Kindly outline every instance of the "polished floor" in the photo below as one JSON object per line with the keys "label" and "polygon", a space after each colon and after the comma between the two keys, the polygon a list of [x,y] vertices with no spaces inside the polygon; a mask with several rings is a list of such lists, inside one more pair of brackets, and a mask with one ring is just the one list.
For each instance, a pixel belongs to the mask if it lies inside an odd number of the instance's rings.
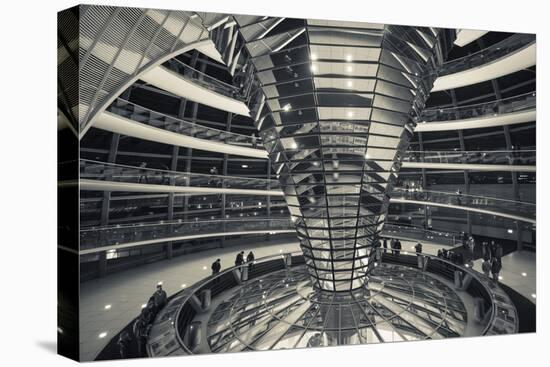
{"label": "polished floor", "polygon": [[[502,269],[500,275],[500,282],[510,287],[531,301],[536,304],[536,254],[531,252],[523,251],[517,251],[507,255],[502,258]],[[481,272],[481,265],[484,260],[480,259],[474,262],[474,269]]]}
{"label": "polished floor", "polygon": [[265,242],[263,243],[251,243],[247,246],[218,249],[174,258],[171,260],[161,261],[107,276],[107,277],[86,282],[81,284],[80,302],[81,360],[93,360],[109,341],[115,335],[135,317],[140,311],[142,306],[155,290],[157,283],[162,282],[164,290],[170,295],[192,284],[209,275],[211,263],[217,258],[221,258],[222,268],[233,266],[236,253],[242,250],[247,254],[250,249],[254,251],[256,258],[286,252],[300,251],[298,242],[290,243]]}

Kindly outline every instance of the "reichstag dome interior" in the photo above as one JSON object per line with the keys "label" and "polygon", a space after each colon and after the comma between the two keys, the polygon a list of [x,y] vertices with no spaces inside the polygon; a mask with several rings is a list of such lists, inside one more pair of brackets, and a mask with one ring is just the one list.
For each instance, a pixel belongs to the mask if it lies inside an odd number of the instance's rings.
{"label": "reichstag dome interior", "polygon": [[[74,227],[60,226],[59,257],[79,259],[74,270],[80,292],[78,304],[68,305],[61,291],[58,338],[79,337],[78,357],[81,361],[303,348],[535,332],[536,290],[536,37],[530,34],[355,22],[82,5],[58,14],[58,123],[60,196],[70,192],[78,194]],[[68,322],[76,313],[80,321],[76,327]],[[74,243],[70,228],[78,228]]]}

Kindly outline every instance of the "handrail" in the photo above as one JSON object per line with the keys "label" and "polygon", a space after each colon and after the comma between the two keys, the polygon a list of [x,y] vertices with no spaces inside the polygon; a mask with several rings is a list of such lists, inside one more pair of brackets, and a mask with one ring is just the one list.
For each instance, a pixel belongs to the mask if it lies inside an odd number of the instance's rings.
{"label": "handrail", "polygon": [[[201,288],[209,282],[233,271],[239,269],[250,266],[246,262],[241,265],[237,265],[226,269],[222,271],[215,275],[211,275],[196,283],[189,289],[179,292],[188,292],[187,296],[184,299],[177,311],[174,320],[174,325],[176,329],[177,329],[178,322],[181,311],[183,307],[195,293],[195,292]],[[253,263],[255,264],[269,260],[273,260],[287,256],[291,256],[294,254],[302,255],[302,251],[296,251],[294,252],[287,252],[283,254],[270,255],[255,259]],[[179,343],[185,351],[192,355],[192,353],[187,347],[181,338],[180,331],[176,330],[176,335]]]}
{"label": "handrail", "polygon": [[535,41],[535,36],[531,34],[523,34],[517,33],[499,42],[477,52],[457,59],[448,61],[442,65],[438,72],[438,76],[443,76],[456,73],[482,65],[494,61],[526,46]]}
{"label": "handrail", "polygon": [[235,86],[219,80],[186,64],[175,58],[173,58],[165,62],[162,66],[176,73],[185,79],[191,80],[192,82],[200,84],[201,86],[228,97],[237,99],[239,95],[239,89]]}
{"label": "handrail", "polygon": [[502,114],[528,110],[536,107],[536,92],[530,92],[522,94],[487,102],[455,107],[436,108],[436,107],[423,110],[422,114],[415,121],[419,123],[452,121],[489,116],[496,116]]}
{"label": "handrail", "polygon": [[[85,159],[80,159],[80,179],[113,180],[120,182],[134,182],[136,178],[139,184],[143,178],[148,184],[150,179],[155,181],[160,179],[161,183],[170,185],[172,183],[176,186],[196,186],[234,188],[244,187],[248,189],[257,189],[272,190],[279,186],[278,181],[256,178],[234,176],[203,174],[167,170],[152,168],[131,166]],[[125,178],[129,178],[129,180],[122,180]]]}
{"label": "handrail", "polygon": [[189,136],[201,138],[200,134],[208,135],[207,139],[238,145],[249,145],[254,147],[260,144],[261,139],[254,136],[245,135],[209,127],[194,123],[172,116],[158,112],[121,98],[117,98],[107,109],[107,111],[137,122],[145,123],[154,127],[159,127],[175,133],[185,134]]}
{"label": "handrail", "polygon": [[[209,235],[215,233],[222,235],[226,233],[234,233],[229,230],[233,228],[240,233],[253,232],[264,231],[265,233],[285,231],[291,233],[295,230],[292,220],[288,217],[273,217],[261,218],[231,219],[201,220],[187,221],[178,220],[174,221],[164,221],[88,227],[80,230],[80,242],[81,250],[88,252],[98,249],[98,251],[105,247],[126,248],[133,243],[134,247],[173,240],[183,233],[187,236],[195,236],[201,234]],[[410,226],[402,226],[397,223],[390,222],[385,224],[381,237],[392,237],[411,240],[429,241],[451,246],[455,245],[459,234],[449,231],[428,230],[423,228]]]}
{"label": "handrail", "polygon": [[418,190],[406,190],[398,188],[392,192],[390,203],[407,203],[464,210],[502,217],[524,222],[536,223],[536,204],[474,195],[454,194],[446,192],[438,192]]}
{"label": "handrail", "polygon": [[[486,312],[492,312],[481,334],[481,335],[500,334],[501,332],[517,332],[518,325],[517,310],[508,296],[490,279],[468,267],[456,264],[448,260],[424,253],[412,255],[402,255],[389,259],[387,255],[382,255],[382,262],[387,261],[406,266],[411,266],[408,262],[398,261],[407,258],[414,258],[419,255],[429,259],[426,271],[430,271],[430,264],[435,263],[440,263],[453,270],[468,274],[475,282],[481,286],[491,304],[491,308]],[[248,262],[241,265],[228,268],[215,275],[211,275],[201,280],[190,287],[177,293],[183,295],[179,301],[172,324],[175,336],[180,346],[186,354],[194,354],[183,341],[182,328],[179,324],[181,314],[184,307],[196,293],[215,280],[225,275],[245,267],[249,266]],[[293,257],[297,256],[304,257],[300,251],[299,251],[266,256],[255,260],[254,264],[262,263],[281,258]],[[499,313],[499,307],[504,307],[512,314],[513,320],[513,330],[501,329],[502,323],[510,324],[510,321],[503,318]]]}
{"label": "handrail", "polygon": [[426,163],[466,164],[495,164],[499,163],[503,164],[524,165],[535,164],[536,160],[536,150],[506,150],[484,151],[416,151],[408,150],[402,159],[403,162]]}
{"label": "handrail", "polygon": [[407,189],[399,187],[394,187],[394,190],[398,192],[420,192],[449,195],[464,197],[468,198],[469,197],[482,199],[486,199],[505,202],[514,203],[520,205],[532,206],[533,208],[537,207],[535,203],[532,203],[500,198],[484,196],[479,195],[467,194],[462,194],[464,193],[459,194],[450,192],[429,190]]}
{"label": "handrail", "polygon": [[455,164],[479,164],[490,165],[497,164],[520,165],[534,165],[536,162],[536,150],[508,150],[506,151],[407,151],[403,157],[401,162],[420,163],[432,163]]}
{"label": "handrail", "polygon": [[80,248],[84,253],[107,247],[120,248],[131,246],[135,247],[166,241],[196,237],[238,233],[246,234],[248,232],[253,233],[260,232],[294,231],[289,217],[271,217],[269,218],[255,218],[244,220],[183,221],[172,221],[141,225],[120,225],[104,227],[94,227],[94,229],[80,231]]}

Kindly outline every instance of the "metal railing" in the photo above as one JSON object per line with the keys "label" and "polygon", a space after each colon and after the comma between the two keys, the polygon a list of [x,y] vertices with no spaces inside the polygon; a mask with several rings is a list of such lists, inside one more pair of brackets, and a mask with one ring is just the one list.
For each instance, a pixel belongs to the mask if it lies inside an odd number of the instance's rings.
{"label": "metal railing", "polygon": [[535,35],[531,34],[521,34],[517,33],[491,46],[472,54],[453,60],[447,62],[442,65],[438,72],[440,76],[457,73],[458,72],[474,68],[506,56],[534,42],[535,42]]}
{"label": "metal railing", "polygon": [[243,135],[205,126],[154,111],[123,99],[119,98],[109,106],[108,111],[131,120],[180,134],[206,140],[216,141],[234,145],[257,147],[260,143],[260,139],[252,135]]}
{"label": "metal railing", "polygon": [[132,244],[138,242],[147,242],[154,241],[163,242],[182,237],[204,234],[243,233],[257,231],[265,231],[290,230],[294,228],[289,217],[281,218],[272,217],[268,218],[259,218],[208,220],[185,221],[181,220],[172,221],[148,222],[131,224],[91,227],[80,230],[80,251],[109,246]]}
{"label": "metal railing", "polygon": [[503,150],[501,151],[408,151],[406,155],[402,158],[402,162],[431,163],[464,164],[499,164],[522,165],[536,165],[536,150]]}
{"label": "metal railing", "polygon": [[424,109],[417,122],[423,123],[426,122],[436,122],[451,121],[490,116],[497,116],[503,114],[523,111],[536,108],[536,92],[531,92],[507,98],[500,99],[493,101],[463,106],[458,107],[436,108]]}
{"label": "metal railing", "polygon": [[182,62],[174,58],[165,62],[163,66],[179,75],[183,78],[210,90],[228,97],[238,99],[240,96],[240,91],[238,87],[221,81]]}
{"label": "metal railing", "polygon": [[116,164],[90,160],[80,159],[80,179],[85,179],[131,183],[166,185],[192,187],[217,188],[224,188],[250,190],[275,190],[279,188],[279,182],[272,180],[244,177],[189,173]]}
{"label": "metal railing", "polygon": [[[86,250],[111,246],[122,246],[142,241],[155,241],[155,243],[166,242],[177,237],[217,233],[221,234],[228,233],[263,231],[267,233],[271,231],[286,231],[291,232],[295,230],[294,222],[284,213],[285,217],[272,216],[268,218],[261,218],[253,217],[228,219],[224,218],[209,220],[181,220],[150,222],[87,227],[80,230],[80,250]],[[449,246],[453,246],[459,242],[460,234],[448,231],[427,230],[419,227],[405,226],[394,223],[386,223],[381,235],[385,237],[407,239],[418,241],[427,241]]]}
{"label": "metal railing", "polygon": [[[299,252],[289,252],[264,257],[254,260],[254,271],[248,274],[247,279],[237,281],[242,273],[242,269],[248,267],[248,263],[238,266],[231,267],[201,280],[189,288],[176,293],[170,302],[160,313],[153,324],[149,338],[150,342],[147,349],[149,356],[157,356],[173,354],[175,350],[179,350],[178,354],[193,354],[192,348],[185,341],[185,337],[196,315],[202,311],[201,298],[204,291],[210,292],[212,298],[239,285],[239,284],[264,275],[287,268],[302,266],[304,262],[303,255]],[[421,254],[427,262],[426,271],[448,279],[454,281],[456,272],[461,273],[465,285],[463,290],[468,293],[474,298],[480,298],[488,307],[484,318],[480,321],[484,326],[480,335],[495,335],[516,333],[518,329],[518,316],[516,308],[510,298],[494,281],[472,269],[432,255]],[[382,261],[409,267],[417,267],[417,255],[409,256],[402,254],[398,256],[387,254],[382,254]],[[173,345],[175,339],[178,345]]]}
{"label": "metal railing", "polygon": [[392,199],[402,199],[416,201],[427,202],[426,206],[431,204],[429,203],[456,206],[460,206],[485,210],[495,212],[495,215],[502,214],[507,214],[515,216],[521,216],[531,219],[535,219],[536,215],[536,204],[496,198],[484,196],[470,195],[459,193],[442,192],[417,189],[395,188],[391,194]]}

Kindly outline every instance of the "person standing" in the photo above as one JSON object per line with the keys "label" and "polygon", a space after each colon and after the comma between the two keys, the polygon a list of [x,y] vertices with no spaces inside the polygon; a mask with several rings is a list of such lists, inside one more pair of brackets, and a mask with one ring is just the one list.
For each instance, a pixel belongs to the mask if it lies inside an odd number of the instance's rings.
{"label": "person standing", "polygon": [[134,322],[132,330],[133,331],[134,339],[136,340],[137,352],[139,357],[144,356],[145,347],[146,343],[147,333],[146,334],[147,325],[144,319],[140,315]]}
{"label": "person standing", "polygon": [[499,274],[502,268],[502,266],[500,260],[497,258],[493,258],[492,261],[491,267],[491,271],[493,278],[493,279],[497,284],[499,280]]}
{"label": "person standing", "polygon": [[250,251],[247,256],[246,261],[249,265],[248,267],[250,273],[253,269],[253,268],[255,257],[252,251]]}
{"label": "person standing", "polygon": [[494,240],[491,240],[489,248],[491,256],[491,258],[495,258],[496,256],[497,251],[497,247]]}
{"label": "person standing", "polygon": [[244,262],[244,251],[241,251],[241,252],[237,254],[235,261],[235,266],[241,266]]}
{"label": "person standing", "polygon": [[145,307],[143,307],[141,313],[140,317],[141,317],[143,322],[147,325],[152,322],[153,322],[156,315],[155,313],[154,298],[155,297],[151,296],[148,301]]}
{"label": "person standing", "polygon": [[121,359],[125,359],[129,357],[130,344],[132,337],[131,339],[130,333],[126,330],[124,330],[120,335],[117,343],[119,347],[119,352]]}
{"label": "person standing", "polygon": [[485,241],[483,241],[482,244],[482,253],[483,259],[486,259],[486,257],[490,258],[490,251],[488,247],[488,243]]}
{"label": "person standing", "polygon": [[471,253],[474,253],[475,251],[475,241],[473,237],[474,236],[470,236],[468,240],[468,247]]}
{"label": "person standing", "polygon": [[155,314],[159,311],[166,305],[167,301],[167,296],[166,292],[162,289],[162,285],[158,283],[156,292],[153,295],[155,310]]}
{"label": "person standing", "polygon": [[503,255],[503,249],[501,245],[500,244],[496,244],[496,248],[495,253],[496,253],[496,257],[499,261],[500,262]]}
{"label": "person standing", "polygon": [[485,259],[482,264],[482,270],[485,275],[485,276],[490,277],[491,272],[492,268],[492,265],[490,260],[489,259]]}
{"label": "person standing", "polygon": [[402,248],[402,247],[401,243],[399,239],[397,239],[395,243],[396,255],[399,255]]}
{"label": "person standing", "polygon": [[214,276],[213,284],[217,284],[219,281],[219,277],[217,277],[217,274],[220,272],[221,268],[221,261],[218,257],[218,259],[212,263],[211,268],[212,272],[212,276]]}
{"label": "person standing", "polygon": [[415,248],[414,246],[417,256],[420,256],[422,252],[422,245],[419,241],[415,246]]}

